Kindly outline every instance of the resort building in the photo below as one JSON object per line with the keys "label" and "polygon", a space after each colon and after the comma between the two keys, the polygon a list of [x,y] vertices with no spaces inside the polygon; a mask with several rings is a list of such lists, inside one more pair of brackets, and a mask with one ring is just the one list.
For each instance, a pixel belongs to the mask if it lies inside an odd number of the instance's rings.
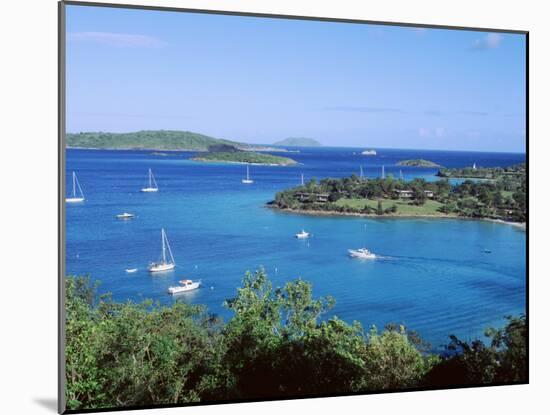
{"label": "resort building", "polygon": [[[408,199],[412,198],[414,193],[413,190],[395,190],[395,192],[398,196],[399,198]],[[425,190],[424,192],[425,196],[429,198],[433,198],[434,196],[434,192],[430,190]]]}
{"label": "resort building", "polygon": [[313,200],[317,202],[322,202],[322,203],[330,201],[329,200],[329,194],[327,193],[321,193],[317,194],[315,193],[299,192],[295,194],[297,199],[302,202],[310,200]]}

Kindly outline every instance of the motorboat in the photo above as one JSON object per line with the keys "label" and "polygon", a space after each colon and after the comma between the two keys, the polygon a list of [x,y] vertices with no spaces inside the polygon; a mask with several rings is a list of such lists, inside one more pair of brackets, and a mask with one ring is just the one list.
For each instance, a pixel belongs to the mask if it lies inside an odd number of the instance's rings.
{"label": "motorboat", "polygon": [[123,214],[117,214],[116,217],[118,219],[126,220],[135,218],[135,215],[131,213],[125,212],[121,213]]}
{"label": "motorboat", "polygon": [[303,230],[300,232],[295,234],[295,237],[299,239],[307,239],[310,235],[309,233],[304,230]]}
{"label": "motorboat", "polygon": [[350,256],[350,257],[354,258],[363,259],[375,259],[376,255],[368,250],[367,248],[360,248],[358,249],[349,249],[348,252]]}
{"label": "motorboat", "polygon": [[158,262],[153,262],[149,264],[148,268],[149,272],[159,272],[171,270],[175,268],[175,263],[169,243],[164,229],[161,229],[161,235],[162,245],[161,260]]}
{"label": "motorboat", "polygon": [[370,150],[365,150],[360,153],[363,155],[369,156],[373,156],[377,155],[377,154],[376,150],[372,149],[368,149]]}
{"label": "motorboat", "polygon": [[201,281],[194,281],[189,279],[179,280],[179,285],[177,286],[173,286],[168,288],[168,293],[171,294],[176,294],[180,293],[194,290],[200,288],[201,284]]}
{"label": "motorboat", "polygon": [[136,268],[129,268],[125,270],[127,274],[128,273],[134,273],[138,271],[138,269]]}

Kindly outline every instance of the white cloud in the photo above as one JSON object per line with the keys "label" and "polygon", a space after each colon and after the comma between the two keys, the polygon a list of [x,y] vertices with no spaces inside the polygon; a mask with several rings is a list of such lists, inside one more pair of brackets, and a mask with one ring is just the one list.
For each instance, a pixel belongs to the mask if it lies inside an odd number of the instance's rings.
{"label": "white cloud", "polygon": [[491,32],[482,37],[483,38],[476,39],[472,46],[473,49],[480,50],[484,50],[497,48],[502,42],[503,38],[501,34]]}
{"label": "white cloud", "polygon": [[163,46],[166,43],[155,37],[146,35],[121,33],[101,32],[73,32],[68,34],[68,39],[74,41],[84,41],[98,43],[111,46],[122,47],[154,48]]}

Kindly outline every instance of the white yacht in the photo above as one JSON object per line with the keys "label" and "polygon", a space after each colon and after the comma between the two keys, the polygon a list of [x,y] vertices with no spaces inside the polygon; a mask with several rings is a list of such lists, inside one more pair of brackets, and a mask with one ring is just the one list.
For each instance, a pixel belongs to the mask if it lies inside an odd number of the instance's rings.
{"label": "white yacht", "polygon": [[348,252],[350,256],[350,257],[354,258],[363,259],[375,259],[376,255],[365,248],[361,248],[357,249],[349,249]]}
{"label": "white yacht", "polygon": [[79,183],[75,172],[73,170],[72,175],[72,195],[68,197],[66,197],[66,202],[69,203],[83,202],[85,200],[83,192]]}
{"label": "white yacht", "polygon": [[158,272],[171,270],[175,268],[175,263],[169,243],[164,229],[161,230],[162,248],[162,257],[161,261],[157,262],[150,263],[148,267],[149,272]]}
{"label": "white yacht", "polygon": [[141,192],[158,192],[158,186],[156,182],[155,178],[151,169],[149,167],[148,176],[148,186],[141,189]]}
{"label": "white yacht", "polygon": [[299,239],[307,239],[310,235],[309,233],[302,229],[302,231],[298,233],[295,234],[295,237]]}
{"label": "white yacht", "polygon": [[181,285],[177,286],[169,287],[168,289],[168,293],[173,294],[175,294],[194,290],[200,288],[201,284],[202,284],[200,280],[199,281],[195,281],[188,279],[184,279],[186,280],[180,280],[179,283]]}
{"label": "white yacht", "polygon": [[138,269],[136,268],[129,268],[125,270],[127,274],[128,273],[134,273],[138,271]]}
{"label": "white yacht", "polygon": [[117,219],[126,220],[135,218],[135,215],[131,213],[126,212],[122,212],[124,213],[118,214],[116,216]]}
{"label": "white yacht", "polygon": [[250,178],[249,171],[249,167],[247,164],[246,173],[246,178],[244,179],[242,179],[242,183],[245,184],[251,184],[255,182],[251,179]]}
{"label": "white yacht", "polygon": [[360,153],[363,155],[369,156],[373,156],[377,155],[377,154],[376,150],[372,149],[368,149],[370,150],[365,150]]}

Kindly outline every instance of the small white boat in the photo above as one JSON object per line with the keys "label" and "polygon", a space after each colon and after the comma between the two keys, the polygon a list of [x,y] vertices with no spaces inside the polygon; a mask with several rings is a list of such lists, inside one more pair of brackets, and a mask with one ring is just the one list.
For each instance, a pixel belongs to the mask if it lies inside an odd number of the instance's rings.
{"label": "small white boat", "polygon": [[127,274],[128,273],[134,273],[138,271],[138,269],[136,268],[130,268],[125,270]]}
{"label": "small white boat", "polygon": [[348,252],[350,256],[350,257],[354,258],[363,259],[375,259],[376,255],[365,248],[361,248],[357,249],[349,249]]}
{"label": "small white boat", "polygon": [[82,202],[85,200],[83,192],[79,183],[75,172],[73,170],[72,175],[72,196],[68,197],[66,197],[66,202],[69,203],[73,203]]}
{"label": "small white boat", "polygon": [[[159,272],[171,270],[175,268],[175,263],[169,243],[164,229],[161,230],[162,250],[162,259],[158,262],[153,262],[149,264],[148,268],[149,272]],[[166,257],[168,252],[168,258]]]}
{"label": "small white boat", "polygon": [[135,215],[131,213],[125,212],[121,213],[123,214],[117,214],[116,217],[117,219],[128,220],[126,219],[131,219],[135,218]]}
{"label": "small white boat", "polygon": [[255,182],[251,179],[250,178],[249,171],[249,167],[247,164],[246,174],[246,178],[244,179],[242,179],[242,183],[245,184],[251,184]]}
{"label": "small white boat", "polygon": [[158,186],[157,184],[154,176],[151,169],[149,169],[149,173],[148,186],[141,189],[141,192],[158,192]]}
{"label": "small white boat", "polygon": [[360,153],[363,155],[369,156],[373,156],[377,155],[377,154],[376,150],[370,149],[369,150],[365,150]]}
{"label": "small white boat", "polygon": [[169,287],[168,289],[168,293],[173,294],[175,294],[194,290],[200,288],[201,284],[201,281],[195,281],[188,279],[184,279],[186,280],[180,280],[179,283],[181,285],[177,286]]}
{"label": "small white boat", "polygon": [[300,232],[295,234],[295,237],[299,239],[307,239],[310,235],[309,233],[304,230],[303,230]]}

